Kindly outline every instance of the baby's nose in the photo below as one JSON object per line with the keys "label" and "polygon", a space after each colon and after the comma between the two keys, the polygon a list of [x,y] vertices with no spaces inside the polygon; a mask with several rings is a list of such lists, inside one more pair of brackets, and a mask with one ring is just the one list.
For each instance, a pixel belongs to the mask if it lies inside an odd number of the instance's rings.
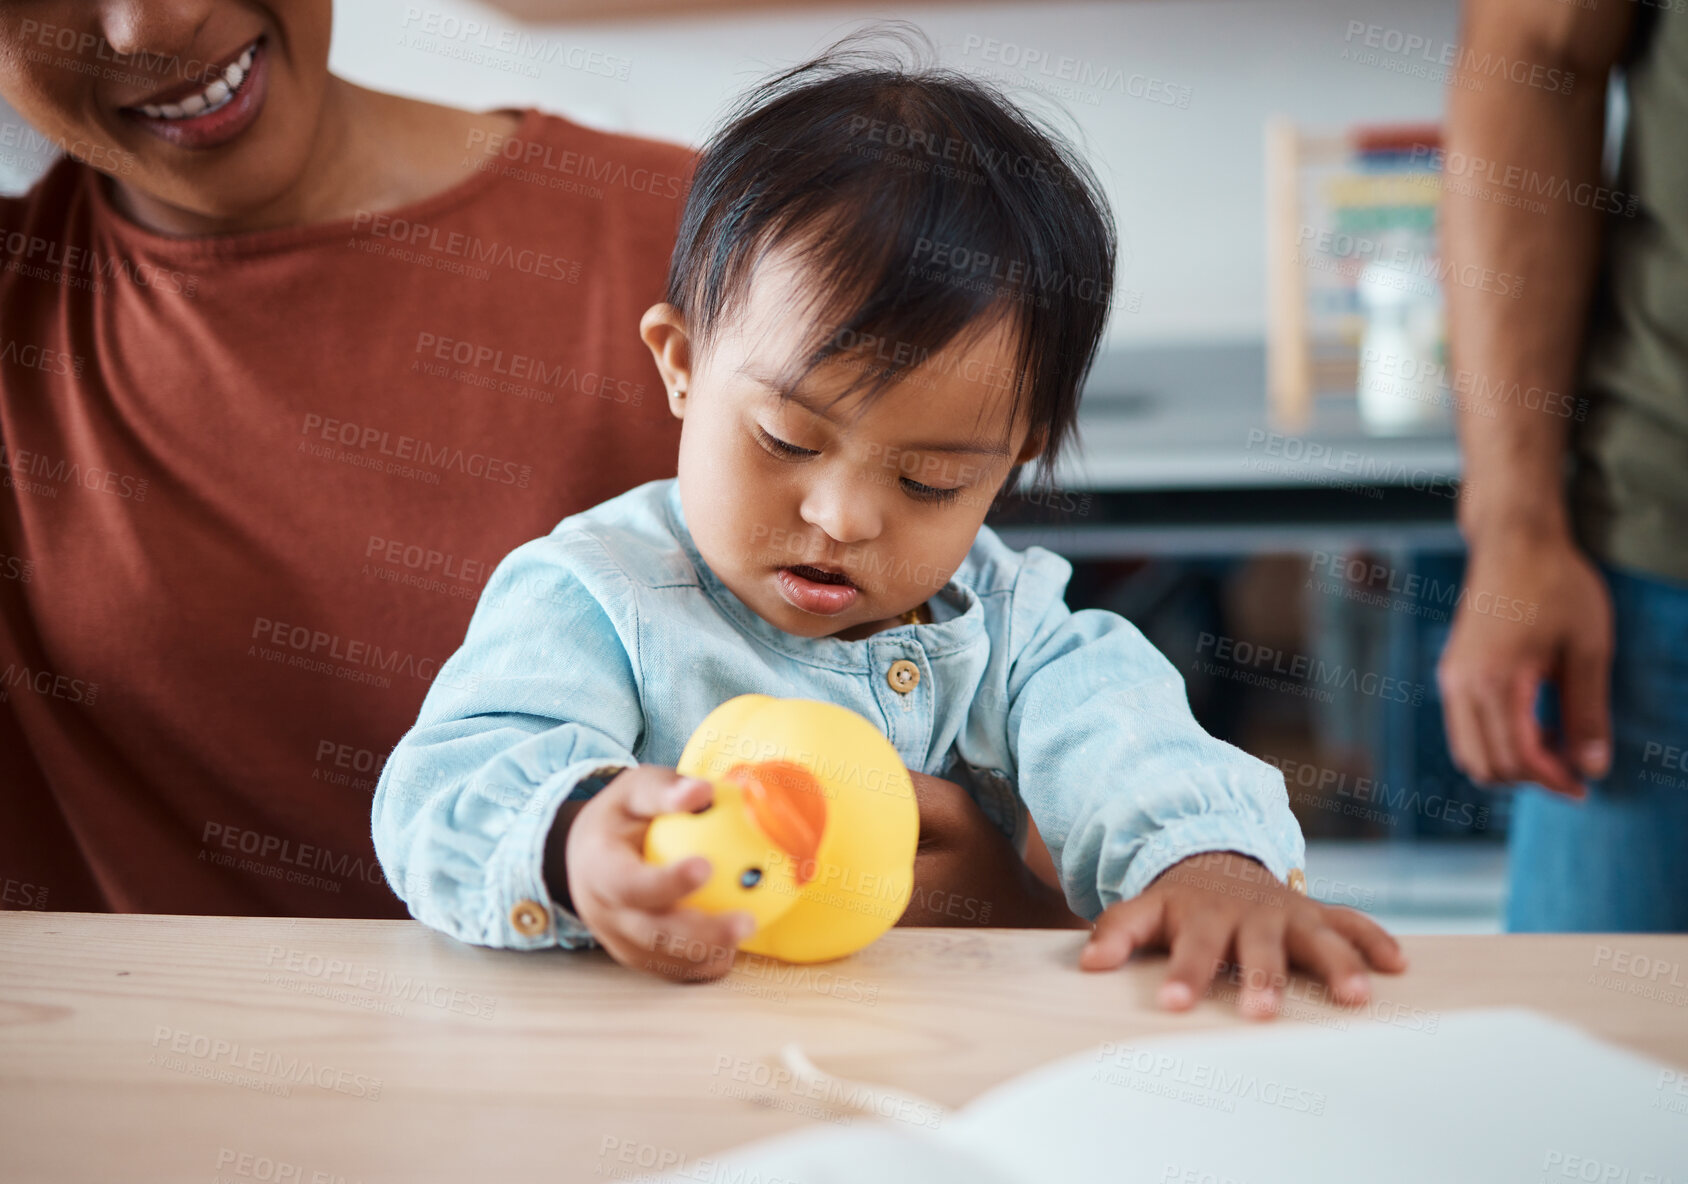
{"label": "baby's nose", "polygon": [[840,483],[811,489],[805,497],[801,513],[805,521],[821,530],[833,541],[842,545],[859,544],[877,538],[881,532],[882,522],[876,499],[864,491],[854,490]]}

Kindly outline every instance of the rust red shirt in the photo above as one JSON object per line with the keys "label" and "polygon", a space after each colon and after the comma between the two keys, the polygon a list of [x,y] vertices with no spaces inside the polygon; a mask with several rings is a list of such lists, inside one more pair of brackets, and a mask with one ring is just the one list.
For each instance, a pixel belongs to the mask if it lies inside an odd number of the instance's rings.
{"label": "rust red shirt", "polygon": [[0,203],[0,907],[231,914],[404,916],[375,860],[369,835],[371,791],[388,751],[410,724],[442,660],[458,646],[486,576],[507,551],[598,502],[675,470],[678,430],[637,327],[643,309],[660,299],[691,153],[679,147],[599,132],[530,111],[510,139],[464,145],[478,172],[427,201],[330,224],[203,239],[171,239],[135,226],[113,208],[100,173],[63,160],[25,197]]}

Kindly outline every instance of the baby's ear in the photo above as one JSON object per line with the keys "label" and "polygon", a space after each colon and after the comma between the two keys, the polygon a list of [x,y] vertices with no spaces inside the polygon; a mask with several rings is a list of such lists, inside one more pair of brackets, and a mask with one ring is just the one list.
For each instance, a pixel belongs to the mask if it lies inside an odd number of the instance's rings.
{"label": "baby's ear", "polygon": [[649,308],[641,319],[640,333],[651,352],[666,390],[671,411],[678,418],[683,418],[686,398],[691,378],[691,348],[684,316],[678,309],[668,303],[659,303]]}

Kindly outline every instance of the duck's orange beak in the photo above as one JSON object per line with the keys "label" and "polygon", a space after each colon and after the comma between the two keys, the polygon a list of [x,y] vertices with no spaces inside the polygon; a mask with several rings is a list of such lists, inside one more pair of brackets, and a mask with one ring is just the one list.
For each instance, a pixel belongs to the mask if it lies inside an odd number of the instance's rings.
{"label": "duck's orange beak", "polygon": [[795,881],[800,887],[814,876],[820,843],[825,828],[827,809],[824,790],[814,775],[806,768],[792,762],[776,760],[733,765],[724,776],[743,788],[747,805],[758,827],[795,861]]}

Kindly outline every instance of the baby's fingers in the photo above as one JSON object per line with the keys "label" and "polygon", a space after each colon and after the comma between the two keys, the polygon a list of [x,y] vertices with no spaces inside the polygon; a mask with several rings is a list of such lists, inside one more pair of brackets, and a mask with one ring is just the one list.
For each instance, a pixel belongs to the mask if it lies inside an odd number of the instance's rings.
{"label": "baby's fingers", "polygon": [[1304,914],[1291,922],[1287,934],[1289,954],[1296,964],[1326,982],[1338,1002],[1351,1005],[1364,1002],[1369,994],[1370,986],[1362,956],[1348,938],[1328,924],[1323,910]]}
{"label": "baby's fingers", "polygon": [[1397,941],[1373,920],[1353,910],[1342,908],[1326,908],[1326,922],[1356,947],[1372,967],[1388,973],[1402,973],[1407,967],[1407,960]]}
{"label": "baby's fingers", "polygon": [[1109,970],[1122,965],[1135,949],[1154,943],[1161,937],[1164,914],[1164,902],[1159,893],[1141,895],[1108,907],[1096,922],[1090,939],[1081,952],[1080,968],[1090,971]]}
{"label": "baby's fingers", "polygon": [[632,820],[642,824],[662,813],[690,812],[705,806],[712,800],[713,788],[709,782],[696,778],[681,776],[661,767],[640,766],[629,778],[622,804],[624,813]]}
{"label": "baby's fingers", "polygon": [[1267,1019],[1276,1015],[1281,1004],[1283,986],[1287,983],[1285,936],[1286,922],[1281,908],[1255,909],[1246,915],[1238,931],[1236,942],[1236,961],[1243,977],[1238,1002],[1239,1011],[1254,1018]]}
{"label": "baby's fingers", "polygon": [[731,969],[738,944],[747,938],[754,929],[754,921],[745,913],[732,913],[716,916],[689,909],[677,909],[664,914],[652,914],[628,910],[621,915],[621,931],[638,949],[640,961],[630,964],[674,981],[706,981],[720,978]]}
{"label": "baby's fingers", "polygon": [[699,856],[694,856],[669,865],[659,866],[648,864],[630,853],[617,858],[613,874],[615,886],[611,895],[613,904],[644,913],[659,914],[671,911],[687,896],[707,880],[711,869],[708,860]]}
{"label": "baby's fingers", "polygon": [[1168,976],[1157,995],[1161,1005],[1171,1010],[1185,1010],[1205,995],[1231,942],[1234,923],[1224,915],[1196,915],[1181,922],[1172,936],[1172,955]]}

